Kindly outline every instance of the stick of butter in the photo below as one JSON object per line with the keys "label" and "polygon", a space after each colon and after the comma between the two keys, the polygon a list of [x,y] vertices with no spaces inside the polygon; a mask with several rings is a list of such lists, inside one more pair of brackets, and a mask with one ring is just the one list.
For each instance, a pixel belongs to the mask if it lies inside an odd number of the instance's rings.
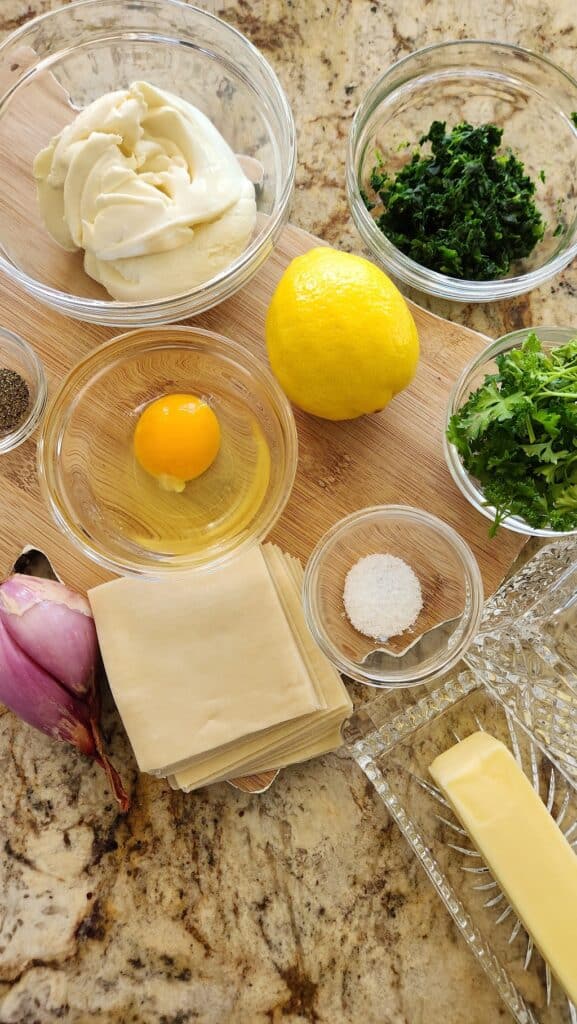
{"label": "stick of butter", "polygon": [[477,731],[436,758],[430,767],[430,774],[443,792],[537,947],[571,1000],[577,1005],[577,856],[553,818],[506,746],[487,733]]}

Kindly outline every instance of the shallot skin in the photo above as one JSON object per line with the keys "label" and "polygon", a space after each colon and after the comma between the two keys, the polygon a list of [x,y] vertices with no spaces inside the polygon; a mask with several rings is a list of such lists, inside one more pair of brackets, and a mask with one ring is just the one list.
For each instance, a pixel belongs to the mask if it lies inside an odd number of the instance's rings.
{"label": "shallot skin", "polygon": [[63,687],[13,641],[0,616],[0,700],[17,715],[29,724],[52,737],[69,742],[78,747],[83,753],[94,756],[95,750],[90,723],[89,707]]}
{"label": "shallot skin", "polygon": [[72,693],[84,697],[95,690],[95,668],[98,657],[98,640],[89,604],[86,599],[59,582],[14,574],[0,586],[0,618],[10,636],[36,662]]}
{"label": "shallot skin", "polygon": [[105,771],[121,811],[128,810],[129,800],[118,774],[107,757],[99,727],[100,699],[96,674],[99,661],[98,639],[90,607],[86,599],[59,582],[14,573],[0,585],[0,701],[27,723],[50,737],[70,743],[84,754],[94,759]]}

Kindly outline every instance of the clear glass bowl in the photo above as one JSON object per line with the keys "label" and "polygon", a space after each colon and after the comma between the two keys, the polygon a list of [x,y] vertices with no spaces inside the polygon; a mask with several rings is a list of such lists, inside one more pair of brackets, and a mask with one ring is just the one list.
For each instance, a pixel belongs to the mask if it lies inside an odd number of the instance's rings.
{"label": "clear glass bowl", "polygon": [[[566,267],[577,253],[577,195],[572,185],[577,175],[577,128],[570,119],[577,106],[577,81],[546,58],[506,43],[465,40],[438,44],[418,51],[391,66],[374,84],[360,104],[352,123],[347,152],[347,192],[354,223],[373,257],[401,282],[428,294],[461,302],[485,302],[512,297],[536,288]],[[426,134],[433,120],[445,121],[449,128],[464,120],[475,124],[493,122],[504,129],[503,144],[519,156],[537,186],[536,201],[547,222],[546,236],[529,257],[515,265],[507,277],[490,281],[474,281],[452,278],[422,266],[397,249],[384,235],[363,202],[361,189],[370,194],[369,181],[377,149],[383,156],[385,168],[395,174],[410,158],[420,136]],[[553,234],[559,222],[566,228],[560,236]],[[542,170],[546,181],[539,179]]]}
{"label": "clear glass bowl", "polygon": [[[266,367],[238,343],[207,331],[185,327],[158,327],[133,331],[114,338],[80,361],[63,382],[46,413],[38,449],[40,487],[58,526],[88,557],[117,573],[152,575],[216,565],[265,537],[282,513],[291,491],[297,464],[297,433],[290,405]],[[164,529],[165,523],[157,513],[157,501],[170,502],[184,500],[182,495],[165,493],[137,464],[132,453],[133,434],[140,412],[150,401],[166,394],[180,392],[201,395],[213,405],[222,425],[223,443],[218,459],[225,458],[221,488],[232,497],[195,536],[195,550],[183,549],[179,529],[188,531],[189,520],[180,519],[169,542],[165,530],[159,541],[156,527]],[[237,431],[246,433],[247,413],[250,431],[255,422],[270,452],[270,467],[261,492],[248,503],[247,490],[237,493],[231,483],[238,443]],[[193,531],[195,507],[177,508],[189,516]],[[178,506],[162,504],[163,512],[171,516]]]}
{"label": "clear glass bowl", "polygon": [[35,430],[44,412],[47,398],[47,383],[42,363],[31,345],[23,339],[7,329],[0,328],[0,367],[15,371],[24,379],[28,387],[30,399],[27,413],[22,422],[12,429],[7,431],[0,430],[0,454],[9,452],[21,445]]}
{"label": "clear glass bowl", "polygon": [[[546,326],[524,328],[508,334],[490,344],[465,367],[452,389],[449,399],[443,439],[445,459],[452,477],[461,492],[475,509],[492,521],[495,515],[495,508],[486,502],[481,485],[465,469],[455,446],[447,440],[446,431],[451,418],[461,407],[472,393],[483,384],[486,376],[497,372],[496,356],[521,345],[534,330],[546,350],[564,344],[577,336],[577,328]],[[577,534],[577,530],[561,532],[550,529],[534,529],[519,516],[511,516],[502,520],[501,527],[528,536],[554,538]]]}
{"label": "clear glass bowl", "polygon": [[[446,672],[459,661],[477,631],[483,604],[483,585],[478,565],[469,547],[454,530],[435,516],[409,506],[391,505],[360,510],[339,521],[321,540],[313,552],[306,568],[303,592],[305,616],[314,638],[339,671],[356,680],[375,687],[408,686],[429,681]],[[423,608],[413,628],[383,644],[366,637],[353,628],[345,613],[343,599],[345,579],[349,570],[361,557],[376,553],[388,553],[401,558],[411,566],[419,579],[423,597]]]}
{"label": "clear glass bowl", "polygon": [[[8,37],[0,47],[0,148],[3,154],[0,196],[0,269],[40,301],[65,314],[86,321],[115,326],[134,326],[175,321],[211,308],[244,286],[268,257],[288,216],[295,175],[296,153],[294,123],[287,99],[273,70],[253,45],[240,33],[211,14],[177,0],[83,0],[41,16]],[[238,259],[215,277],[187,293],[165,299],[139,303],[115,301],[83,271],[82,255],[66,253],[50,238],[40,217],[32,168],[35,155],[82,108],[106,92],[125,87],[138,78],[176,93],[197,106],[213,121],[238,156],[246,158],[256,185],[258,216],[254,238]]]}

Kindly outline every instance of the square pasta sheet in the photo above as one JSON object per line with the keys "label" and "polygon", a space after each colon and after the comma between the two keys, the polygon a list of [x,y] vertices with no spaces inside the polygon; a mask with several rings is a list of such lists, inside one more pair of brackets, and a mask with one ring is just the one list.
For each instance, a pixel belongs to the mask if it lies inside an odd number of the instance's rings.
{"label": "square pasta sheet", "polygon": [[305,625],[299,594],[303,574],[300,564],[271,545],[251,549],[214,571],[176,575],[164,580],[119,579],[96,588],[89,593],[109,683],[141,770],[171,778],[172,784],[189,790],[216,780],[260,772],[312,756],[340,745],[340,726],[352,707],[340,677],[316,647]]}

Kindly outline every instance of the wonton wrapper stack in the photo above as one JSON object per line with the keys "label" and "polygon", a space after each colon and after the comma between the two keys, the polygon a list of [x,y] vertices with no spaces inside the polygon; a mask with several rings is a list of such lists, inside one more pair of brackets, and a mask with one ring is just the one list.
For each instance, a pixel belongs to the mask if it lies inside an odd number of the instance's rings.
{"label": "wonton wrapper stack", "polygon": [[181,574],[162,581],[122,578],[88,592],[111,689],[141,770],[170,779],[172,786],[189,791],[212,782],[257,773],[314,757],[341,745],[341,726],[351,711],[351,702],[339,675],[313,641],[304,619],[300,596],[303,572],[300,562],[270,544],[252,549],[217,570]]}

